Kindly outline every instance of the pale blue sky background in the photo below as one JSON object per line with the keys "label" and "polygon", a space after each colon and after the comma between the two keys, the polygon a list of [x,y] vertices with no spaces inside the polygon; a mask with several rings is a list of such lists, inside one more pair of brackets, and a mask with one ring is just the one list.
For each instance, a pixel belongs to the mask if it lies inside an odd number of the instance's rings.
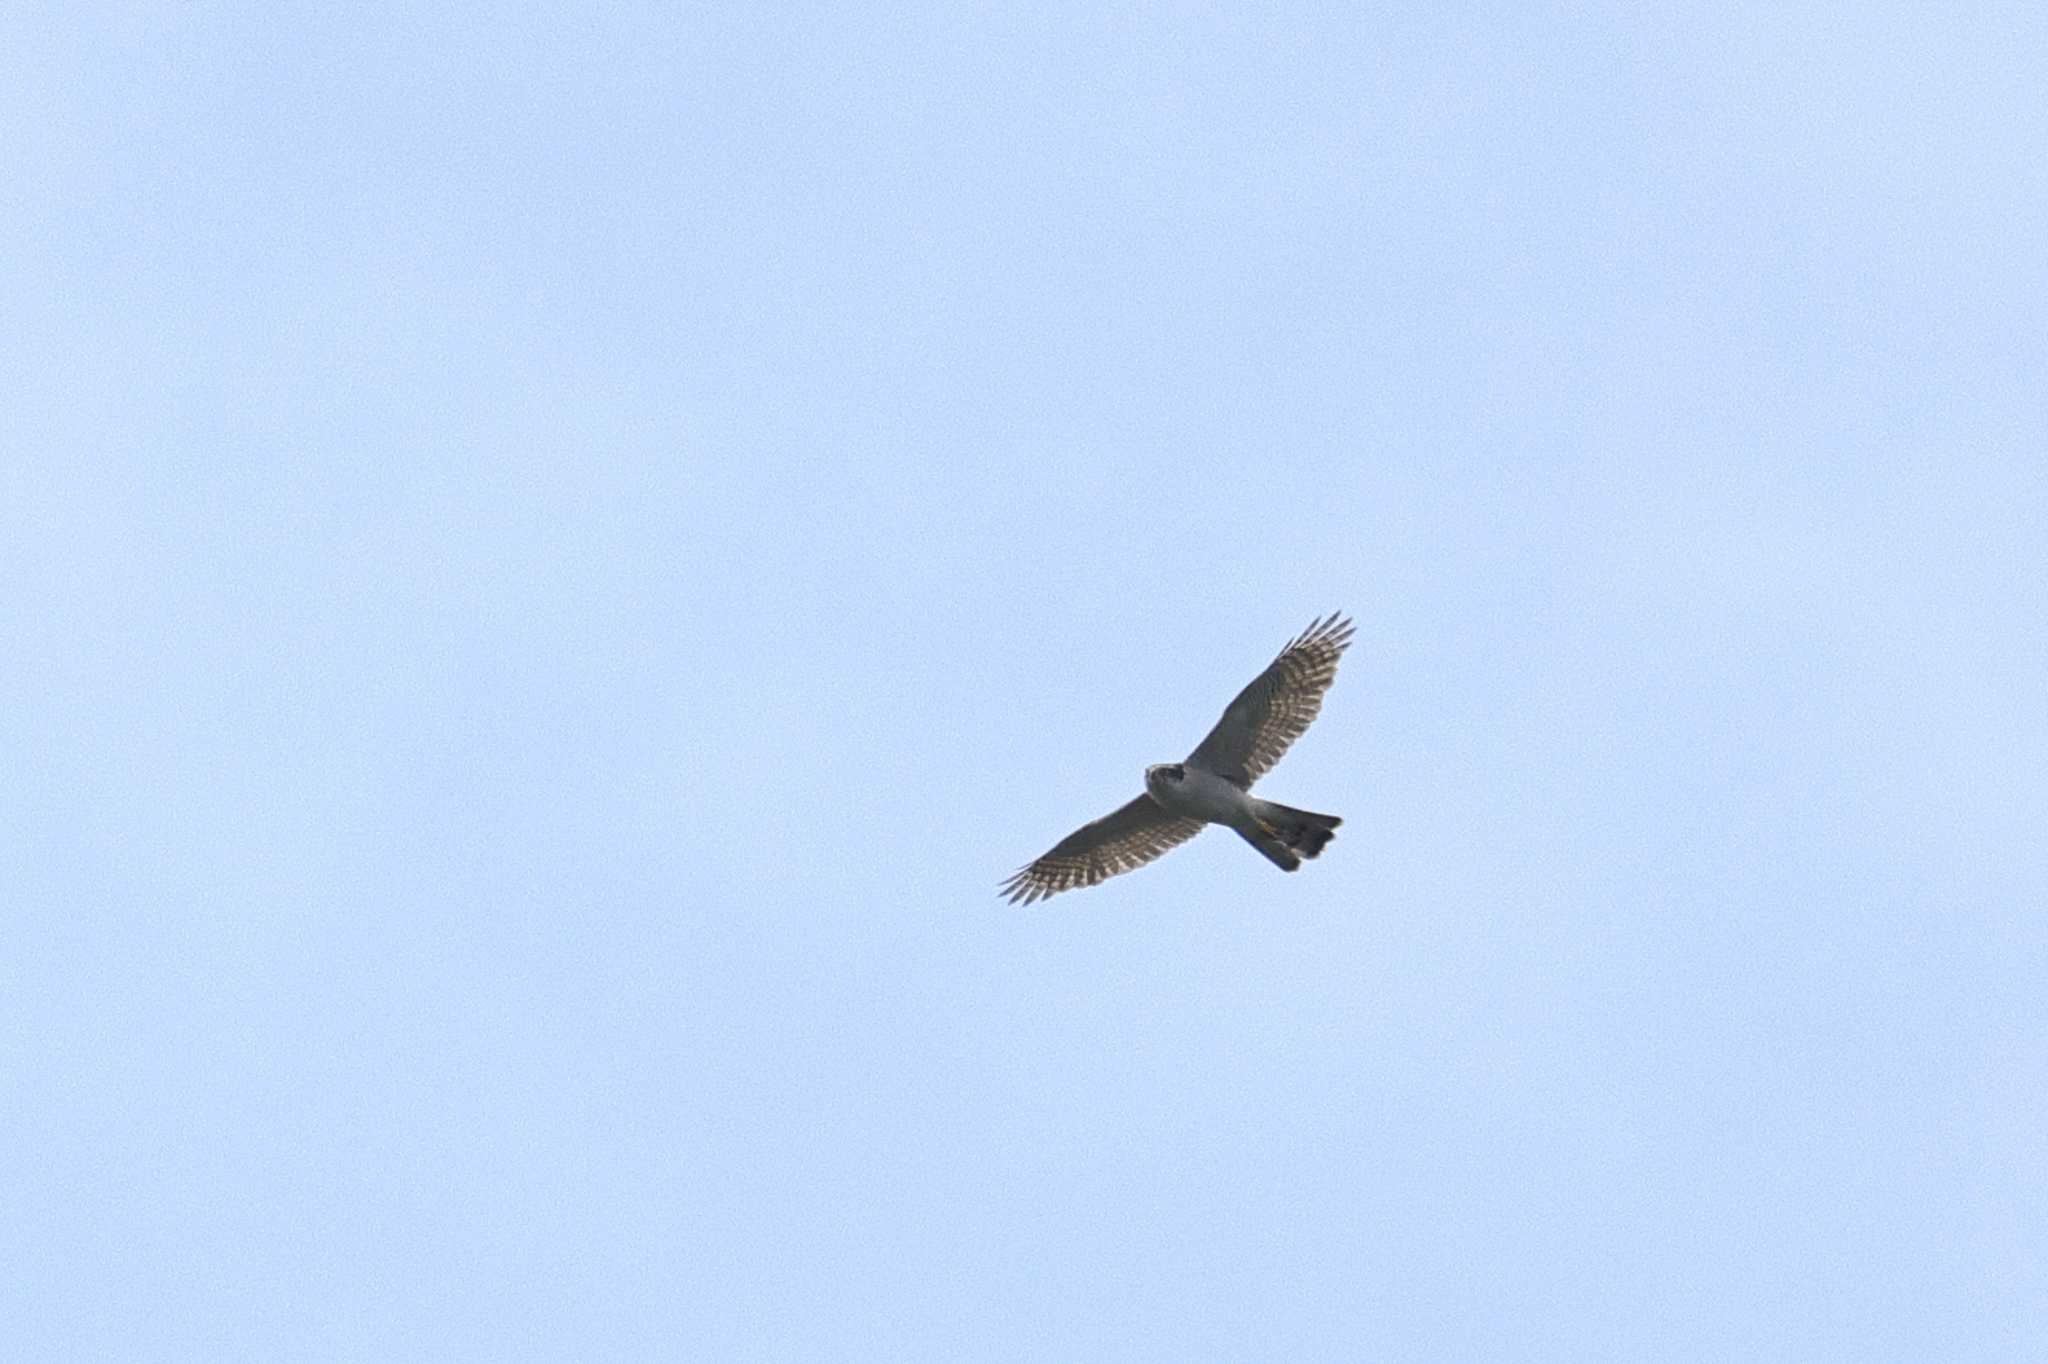
{"label": "pale blue sky background", "polygon": [[[2015,1359],[2048,1357],[2048,403],[2048,25],[2037,6],[770,6],[178,5],[12,5],[0,21],[0,722],[10,777],[0,788],[0,1281],[9,1353],[30,1359],[987,1358]],[[1360,623],[1325,716],[1261,792],[1347,817],[1325,858],[1291,878],[1217,832],[1137,875],[1017,912],[995,883],[1188,747],[1285,639],[1333,607]]]}

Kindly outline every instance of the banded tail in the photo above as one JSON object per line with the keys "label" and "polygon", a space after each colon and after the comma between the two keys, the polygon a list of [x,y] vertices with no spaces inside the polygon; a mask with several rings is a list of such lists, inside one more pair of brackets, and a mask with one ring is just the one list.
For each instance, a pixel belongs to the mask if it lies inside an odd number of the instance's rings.
{"label": "banded tail", "polygon": [[1248,842],[1283,871],[1298,870],[1302,860],[1317,858],[1343,821],[1340,817],[1311,812],[1263,800],[1254,800],[1257,834],[1241,832]]}

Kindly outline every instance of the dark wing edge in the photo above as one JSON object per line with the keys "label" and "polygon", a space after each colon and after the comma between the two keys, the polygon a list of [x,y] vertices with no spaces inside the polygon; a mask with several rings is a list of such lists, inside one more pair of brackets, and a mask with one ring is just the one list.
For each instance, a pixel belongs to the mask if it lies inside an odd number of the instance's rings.
{"label": "dark wing edge", "polygon": [[1148,795],[1143,794],[1104,817],[1084,826],[1002,882],[998,892],[1012,904],[1028,905],[1066,890],[1096,885],[1112,876],[1143,866],[1193,836],[1203,828],[1202,821],[1170,814]]}
{"label": "dark wing edge", "polygon": [[1356,625],[1339,611],[1315,621],[1279,652],[1270,665],[1238,694],[1187,760],[1190,764],[1216,773],[1246,789],[1270,770],[1320,713],[1322,697],[1334,680],[1340,658],[1352,641]]}

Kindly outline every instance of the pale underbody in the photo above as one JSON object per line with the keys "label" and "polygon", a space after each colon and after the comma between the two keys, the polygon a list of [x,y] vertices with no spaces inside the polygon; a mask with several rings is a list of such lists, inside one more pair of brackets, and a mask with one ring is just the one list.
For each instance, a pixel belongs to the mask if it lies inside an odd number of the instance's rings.
{"label": "pale underbody", "polygon": [[[1221,824],[1248,836],[1260,830],[1260,807],[1263,803],[1244,789],[1218,775],[1187,764],[1157,764],[1147,768],[1145,782],[1148,794],[1167,811],[1206,822]],[[1177,782],[1172,776],[1176,771],[1182,774]]]}
{"label": "pale underbody", "polygon": [[1253,797],[1246,788],[1191,761],[1147,767],[1145,786],[1150,799],[1169,814],[1230,828],[1283,870],[1297,870],[1303,857],[1315,858],[1341,821]]}

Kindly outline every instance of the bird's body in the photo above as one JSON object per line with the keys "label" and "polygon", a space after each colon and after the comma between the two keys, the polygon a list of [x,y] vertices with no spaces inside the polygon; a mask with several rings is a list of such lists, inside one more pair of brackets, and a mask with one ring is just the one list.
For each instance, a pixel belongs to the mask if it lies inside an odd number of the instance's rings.
{"label": "bird's body", "polygon": [[1233,829],[1283,871],[1297,870],[1302,859],[1318,856],[1342,820],[1252,797],[1249,790],[1313,721],[1354,630],[1350,622],[1334,614],[1298,636],[1232,703],[1195,751],[1180,763],[1154,764],[1145,770],[1145,794],[1077,831],[1007,880],[1001,889],[1013,903],[1029,903],[1067,889],[1089,885],[1148,862],[1213,823]]}
{"label": "bird's body", "polygon": [[1302,857],[1315,858],[1342,821],[1339,817],[1315,814],[1259,799],[1226,778],[1186,764],[1159,764],[1147,768],[1146,779],[1147,793],[1165,812],[1231,828],[1284,871],[1297,870]]}
{"label": "bird's body", "polygon": [[1255,802],[1249,792],[1210,772],[1178,764],[1154,764],[1146,769],[1145,783],[1148,794],[1167,811],[1241,830],[1252,822]]}

